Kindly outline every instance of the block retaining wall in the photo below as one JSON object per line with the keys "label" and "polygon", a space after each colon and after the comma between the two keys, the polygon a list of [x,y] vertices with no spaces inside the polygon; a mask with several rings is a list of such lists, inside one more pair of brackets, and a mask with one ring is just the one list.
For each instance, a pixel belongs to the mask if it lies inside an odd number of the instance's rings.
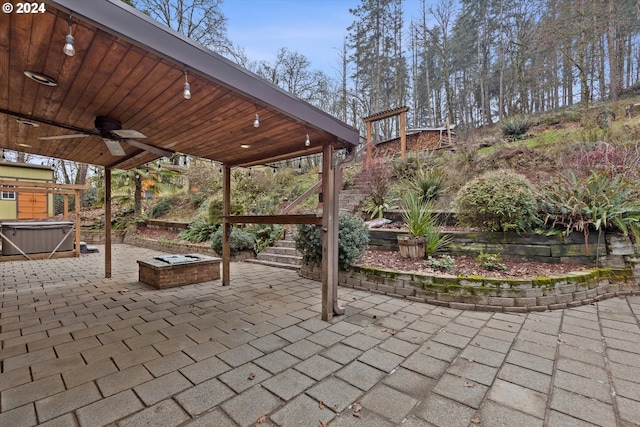
{"label": "block retaining wall", "polygon": [[[595,264],[597,260],[599,266],[615,268],[622,268],[626,267],[624,257],[635,253],[635,249],[628,237],[618,233],[604,233],[600,237],[596,231],[589,233],[585,244],[585,236],[581,233],[572,233],[568,235],[555,235],[549,236],[530,233],[521,233],[455,232],[443,233],[450,236],[452,240],[445,249],[447,254],[477,256],[480,252],[501,254],[503,257],[536,262],[557,263]],[[369,229],[369,248],[373,250],[392,251],[398,251],[397,236],[406,235],[406,231],[393,229]]]}
{"label": "block retaining wall", "polygon": [[[215,257],[222,257],[217,253],[211,248],[210,243],[200,244],[183,242],[163,241],[147,239],[139,236],[131,236],[127,234],[124,238],[123,243],[149,249],[173,254],[198,253]],[[255,258],[255,254],[251,251],[244,251],[231,254],[231,261],[242,261],[246,259]]]}
{"label": "block retaining wall", "polygon": [[[434,276],[429,275],[356,266],[347,271],[339,271],[339,285],[346,287],[452,308],[483,311],[520,312],[542,311],[574,307],[617,296],[630,295],[640,295],[640,288],[634,274],[640,273],[640,259],[634,261],[634,267],[621,269],[601,268],[577,272],[555,277],[519,280],[515,279],[498,279],[479,277]],[[321,280],[321,266],[302,264],[299,274],[303,277],[315,280]]]}

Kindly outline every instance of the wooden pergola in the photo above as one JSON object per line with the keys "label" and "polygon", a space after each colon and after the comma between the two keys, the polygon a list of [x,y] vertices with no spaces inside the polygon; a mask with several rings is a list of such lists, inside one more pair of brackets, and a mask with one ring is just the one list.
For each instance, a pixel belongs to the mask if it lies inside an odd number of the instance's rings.
{"label": "wooden pergola", "polygon": [[[230,217],[230,174],[232,169],[323,153],[323,177],[334,177],[334,150],[356,146],[360,142],[357,130],[153,20],[119,0],[48,0],[45,14],[0,14],[0,149],[17,150],[44,156],[103,166],[105,171],[105,215],[106,219],[105,276],[111,277],[110,190],[111,170],[136,168],[164,156],[179,153],[212,160],[223,165],[225,214],[223,248],[223,285],[230,284],[228,231],[232,223],[246,222],[299,223],[322,223],[326,236],[323,261],[326,273],[323,285],[323,319],[340,310],[330,300],[337,283],[337,216],[333,210],[339,187],[336,178],[323,179],[325,201],[322,216],[242,218]],[[63,54],[65,38],[71,30],[75,41],[75,56]],[[115,141],[125,153],[113,154],[106,144]],[[191,99],[183,98],[184,83],[190,84]],[[259,115],[259,127],[254,126],[255,115]],[[305,144],[305,135],[309,135],[310,145]]]}
{"label": "wooden pergola", "polygon": [[367,147],[366,158],[364,164],[365,169],[369,168],[371,165],[373,143],[372,124],[375,122],[400,115],[400,121],[399,128],[400,132],[401,154],[403,160],[406,156],[406,114],[409,110],[409,107],[405,106],[394,109],[388,110],[371,115],[364,118],[363,119],[366,125],[366,133],[367,131],[366,140]]}

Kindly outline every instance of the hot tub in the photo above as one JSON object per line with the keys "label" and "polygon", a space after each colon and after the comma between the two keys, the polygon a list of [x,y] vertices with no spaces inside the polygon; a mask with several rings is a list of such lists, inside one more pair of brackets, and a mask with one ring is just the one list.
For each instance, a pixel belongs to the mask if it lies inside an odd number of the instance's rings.
{"label": "hot tub", "polygon": [[74,227],[74,223],[69,221],[53,221],[33,222],[26,221],[22,222],[1,222],[0,229],[2,233],[2,255],[21,255],[20,250],[26,254],[46,253],[72,251],[74,250],[74,235],[70,232]]}

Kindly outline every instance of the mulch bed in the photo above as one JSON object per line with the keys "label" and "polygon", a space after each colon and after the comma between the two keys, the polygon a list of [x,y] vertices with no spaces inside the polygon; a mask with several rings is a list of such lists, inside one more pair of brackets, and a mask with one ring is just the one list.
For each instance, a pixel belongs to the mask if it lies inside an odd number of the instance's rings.
{"label": "mulch bed", "polygon": [[414,272],[432,275],[482,276],[486,277],[520,279],[555,276],[577,271],[593,268],[593,265],[575,264],[554,264],[535,262],[528,262],[520,260],[503,259],[502,263],[508,267],[506,271],[489,269],[478,266],[475,258],[468,256],[452,256],[456,265],[453,270],[446,271],[436,270],[426,265],[424,259],[410,259],[402,258],[399,252],[377,251],[367,251],[362,257],[358,265],[399,271]]}

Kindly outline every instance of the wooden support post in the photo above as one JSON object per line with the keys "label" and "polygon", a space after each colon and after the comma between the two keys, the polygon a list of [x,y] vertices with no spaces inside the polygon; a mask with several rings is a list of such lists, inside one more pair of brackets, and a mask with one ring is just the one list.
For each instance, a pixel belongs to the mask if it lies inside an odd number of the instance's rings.
{"label": "wooden support post", "polygon": [[333,297],[334,293],[334,289],[337,285],[337,274],[338,262],[337,230],[337,219],[335,216],[336,200],[335,189],[335,176],[333,162],[333,147],[328,144],[323,147],[322,169],[323,175],[323,206],[322,211],[323,215],[322,228],[322,293],[321,318],[325,321],[329,320],[331,315],[334,311]]}
{"label": "wooden support post", "polygon": [[371,166],[372,150],[372,146],[369,144],[372,140],[372,124],[371,120],[366,122],[366,127],[367,137],[366,141],[368,145],[367,148],[366,158],[364,162],[364,169],[367,170]]}
{"label": "wooden support post", "polygon": [[334,178],[333,181],[332,202],[333,206],[332,219],[333,217],[332,235],[329,241],[332,255],[331,258],[331,263],[333,266],[331,276],[333,285],[332,286],[332,298],[333,314],[337,315],[341,315],[345,313],[344,308],[340,307],[338,303],[339,266],[339,193],[342,186],[342,169],[340,166],[336,166],[332,160],[333,174]]}
{"label": "wooden support post", "polygon": [[104,172],[105,188],[105,260],[105,277],[110,278],[112,274],[112,253],[111,249],[112,244],[111,237],[111,169],[105,168]]}
{"label": "wooden support post", "polygon": [[80,200],[81,198],[81,194],[80,190],[75,190],[75,213],[76,211],[75,220],[75,255],[76,257],[80,256],[80,251],[81,229],[81,223],[80,212],[81,204]]}
{"label": "wooden support post", "polygon": [[223,167],[223,220],[222,225],[223,229],[222,236],[223,234],[222,245],[222,264],[223,269],[222,276],[222,285],[226,286],[230,285],[230,261],[231,257],[230,248],[230,242],[229,238],[231,227],[228,217],[231,211],[231,203],[230,199],[231,195],[230,187],[231,183],[231,168],[225,164]]}
{"label": "wooden support post", "polygon": [[401,151],[401,155],[402,159],[406,159],[406,111],[404,111],[400,113],[400,133]]}
{"label": "wooden support post", "polygon": [[64,194],[63,197],[63,218],[64,220],[68,220],[69,216],[68,204],[69,200],[68,194]]}

